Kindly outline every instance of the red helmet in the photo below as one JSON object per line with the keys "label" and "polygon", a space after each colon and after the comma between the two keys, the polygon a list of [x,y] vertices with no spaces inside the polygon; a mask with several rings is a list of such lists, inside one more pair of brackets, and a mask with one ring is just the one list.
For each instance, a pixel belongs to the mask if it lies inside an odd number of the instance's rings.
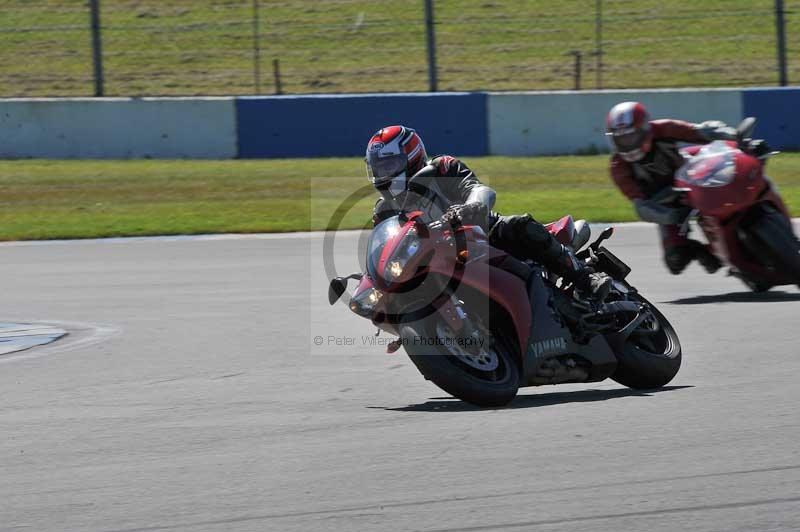
{"label": "red helmet", "polygon": [[[421,138],[413,129],[398,125],[383,128],[374,134],[368,142],[365,159],[368,177],[375,187],[381,189],[388,188],[396,178],[402,178],[411,177],[423,167],[427,160],[427,154]],[[402,182],[404,188],[405,178]]]}
{"label": "red helmet", "polygon": [[636,102],[622,102],[612,107],[607,116],[606,125],[606,134],[609,139],[612,149],[628,162],[640,161],[652,148],[652,134],[650,126],[650,116],[643,104]]}

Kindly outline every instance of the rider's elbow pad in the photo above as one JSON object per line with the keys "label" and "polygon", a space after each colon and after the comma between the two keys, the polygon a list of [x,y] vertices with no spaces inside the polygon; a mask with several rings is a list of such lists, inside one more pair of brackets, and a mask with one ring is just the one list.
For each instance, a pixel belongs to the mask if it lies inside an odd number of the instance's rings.
{"label": "rider's elbow pad", "polygon": [[473,188],[467,198],[466,202],[467,204],[476,202],[481,203],[487,207],[487,210],[491,210],[494,206],[496,199],[496,192],[490,187],[484,185],[480,185]]}
{"label": "rider's elbow pad", "polygon": [[715,120],[709,120],[695,125],[695,129],[708,141],[721,140],[737,140],[737,130],[721,121]]}

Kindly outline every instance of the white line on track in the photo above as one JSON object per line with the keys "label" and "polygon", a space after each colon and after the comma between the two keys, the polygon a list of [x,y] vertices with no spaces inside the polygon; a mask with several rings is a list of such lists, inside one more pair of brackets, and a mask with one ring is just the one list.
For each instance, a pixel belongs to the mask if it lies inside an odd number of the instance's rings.
{"label": "white line on track", "polygon": [[[87,244],[122,244],[156,242],[212,241],[229,240],[275,240],[311,238],[318,238],[325,235],[326,231],[313,231],[311,232],[262,233],[234,233],[187,235],[152,236],[130,237],[120,237],[85,239],[41,240],[16,241],[0,242],[1,247],[23,246],[62,245]],[[590,225],[597,227],[605,227],[611,225],[618,227],[639,227],[652,226],[653,224],[646,222],[597,222]],[[336,233],[341,234],[356,234],[362,230],[343,230]]]}

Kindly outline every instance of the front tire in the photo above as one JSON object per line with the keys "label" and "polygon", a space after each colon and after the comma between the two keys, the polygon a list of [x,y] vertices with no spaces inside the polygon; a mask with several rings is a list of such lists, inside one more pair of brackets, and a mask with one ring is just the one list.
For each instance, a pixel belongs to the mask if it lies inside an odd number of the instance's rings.
{"label": "front tire", "polygon": [[638,294],[635,299],[648,305],[652,316],[652,320],[632,333],[626,340],[621,349],[617,350],[618,367],[611,378],[622,385],[635,389],[652,389],[662,387],[669,383],[679,371],[682,359],[682,350],[677,334],[672,326],[660,311]]}
{"label": "front tire", "polygon": [[760,215],[756,218],[746,230],[745,238],[754,240],[752,247],[762,254],[767,261],[782,274],[795,283],[800,285],[800,243],[794,234],[790,223],[777,209],[770,205],[763,205]]}
{"label": "front tire", "polygon": [[493,347],[494,351],[490,358],[478,356],[472,364],[465,354],[457,354],[453,349],[438,344],[435,339],[442,337],[442,318],[437,314],[425,320],[403,326],[400,331],[406,351],[423,376],[451,395],[466,402],[483,407],[491,407],[504,406],[513,400],[517,393],[520,383],[520,371],[510,347],[499,335],[494,335]]}

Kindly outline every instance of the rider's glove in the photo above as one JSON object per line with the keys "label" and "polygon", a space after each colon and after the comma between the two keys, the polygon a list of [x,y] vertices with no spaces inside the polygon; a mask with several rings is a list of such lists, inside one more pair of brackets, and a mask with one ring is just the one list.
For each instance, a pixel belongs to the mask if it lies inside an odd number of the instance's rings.
{"label": "rider's glove", "polygon": [[765,140],[761,139],[747,139],[743,148],[743,151],[759,159],[766,157],[773,151]]}
{"label": "rider's glove", "polygon": [[604,273],[600,272],[593,272],[589,267],[578,273],[574,281],[575,288],[580,292],[589,295],[594,299],[601,302],[609,295],[613,282],[611,277]]}
{"label": "rider's glove", "polygon": [[458,204],[450,206],[440,219],[445,225],[456,226],[462,224],[473,225],[478,224],[484,221],[488,213],[488,208],[483,203],[477,202],[466,204]]}
{"label": "rider's glove", "polygon": [[577,258],[572,250],[564,246],[560,246],[560,252],[558,258],[554,261],[550,262],[548,266],[550,270],[572,283],[577,291],[598,301],[603,301],[608,295],[611,289],[612,284],[612,280],[607,274],[600,272],[596,272],[583,261]]}

